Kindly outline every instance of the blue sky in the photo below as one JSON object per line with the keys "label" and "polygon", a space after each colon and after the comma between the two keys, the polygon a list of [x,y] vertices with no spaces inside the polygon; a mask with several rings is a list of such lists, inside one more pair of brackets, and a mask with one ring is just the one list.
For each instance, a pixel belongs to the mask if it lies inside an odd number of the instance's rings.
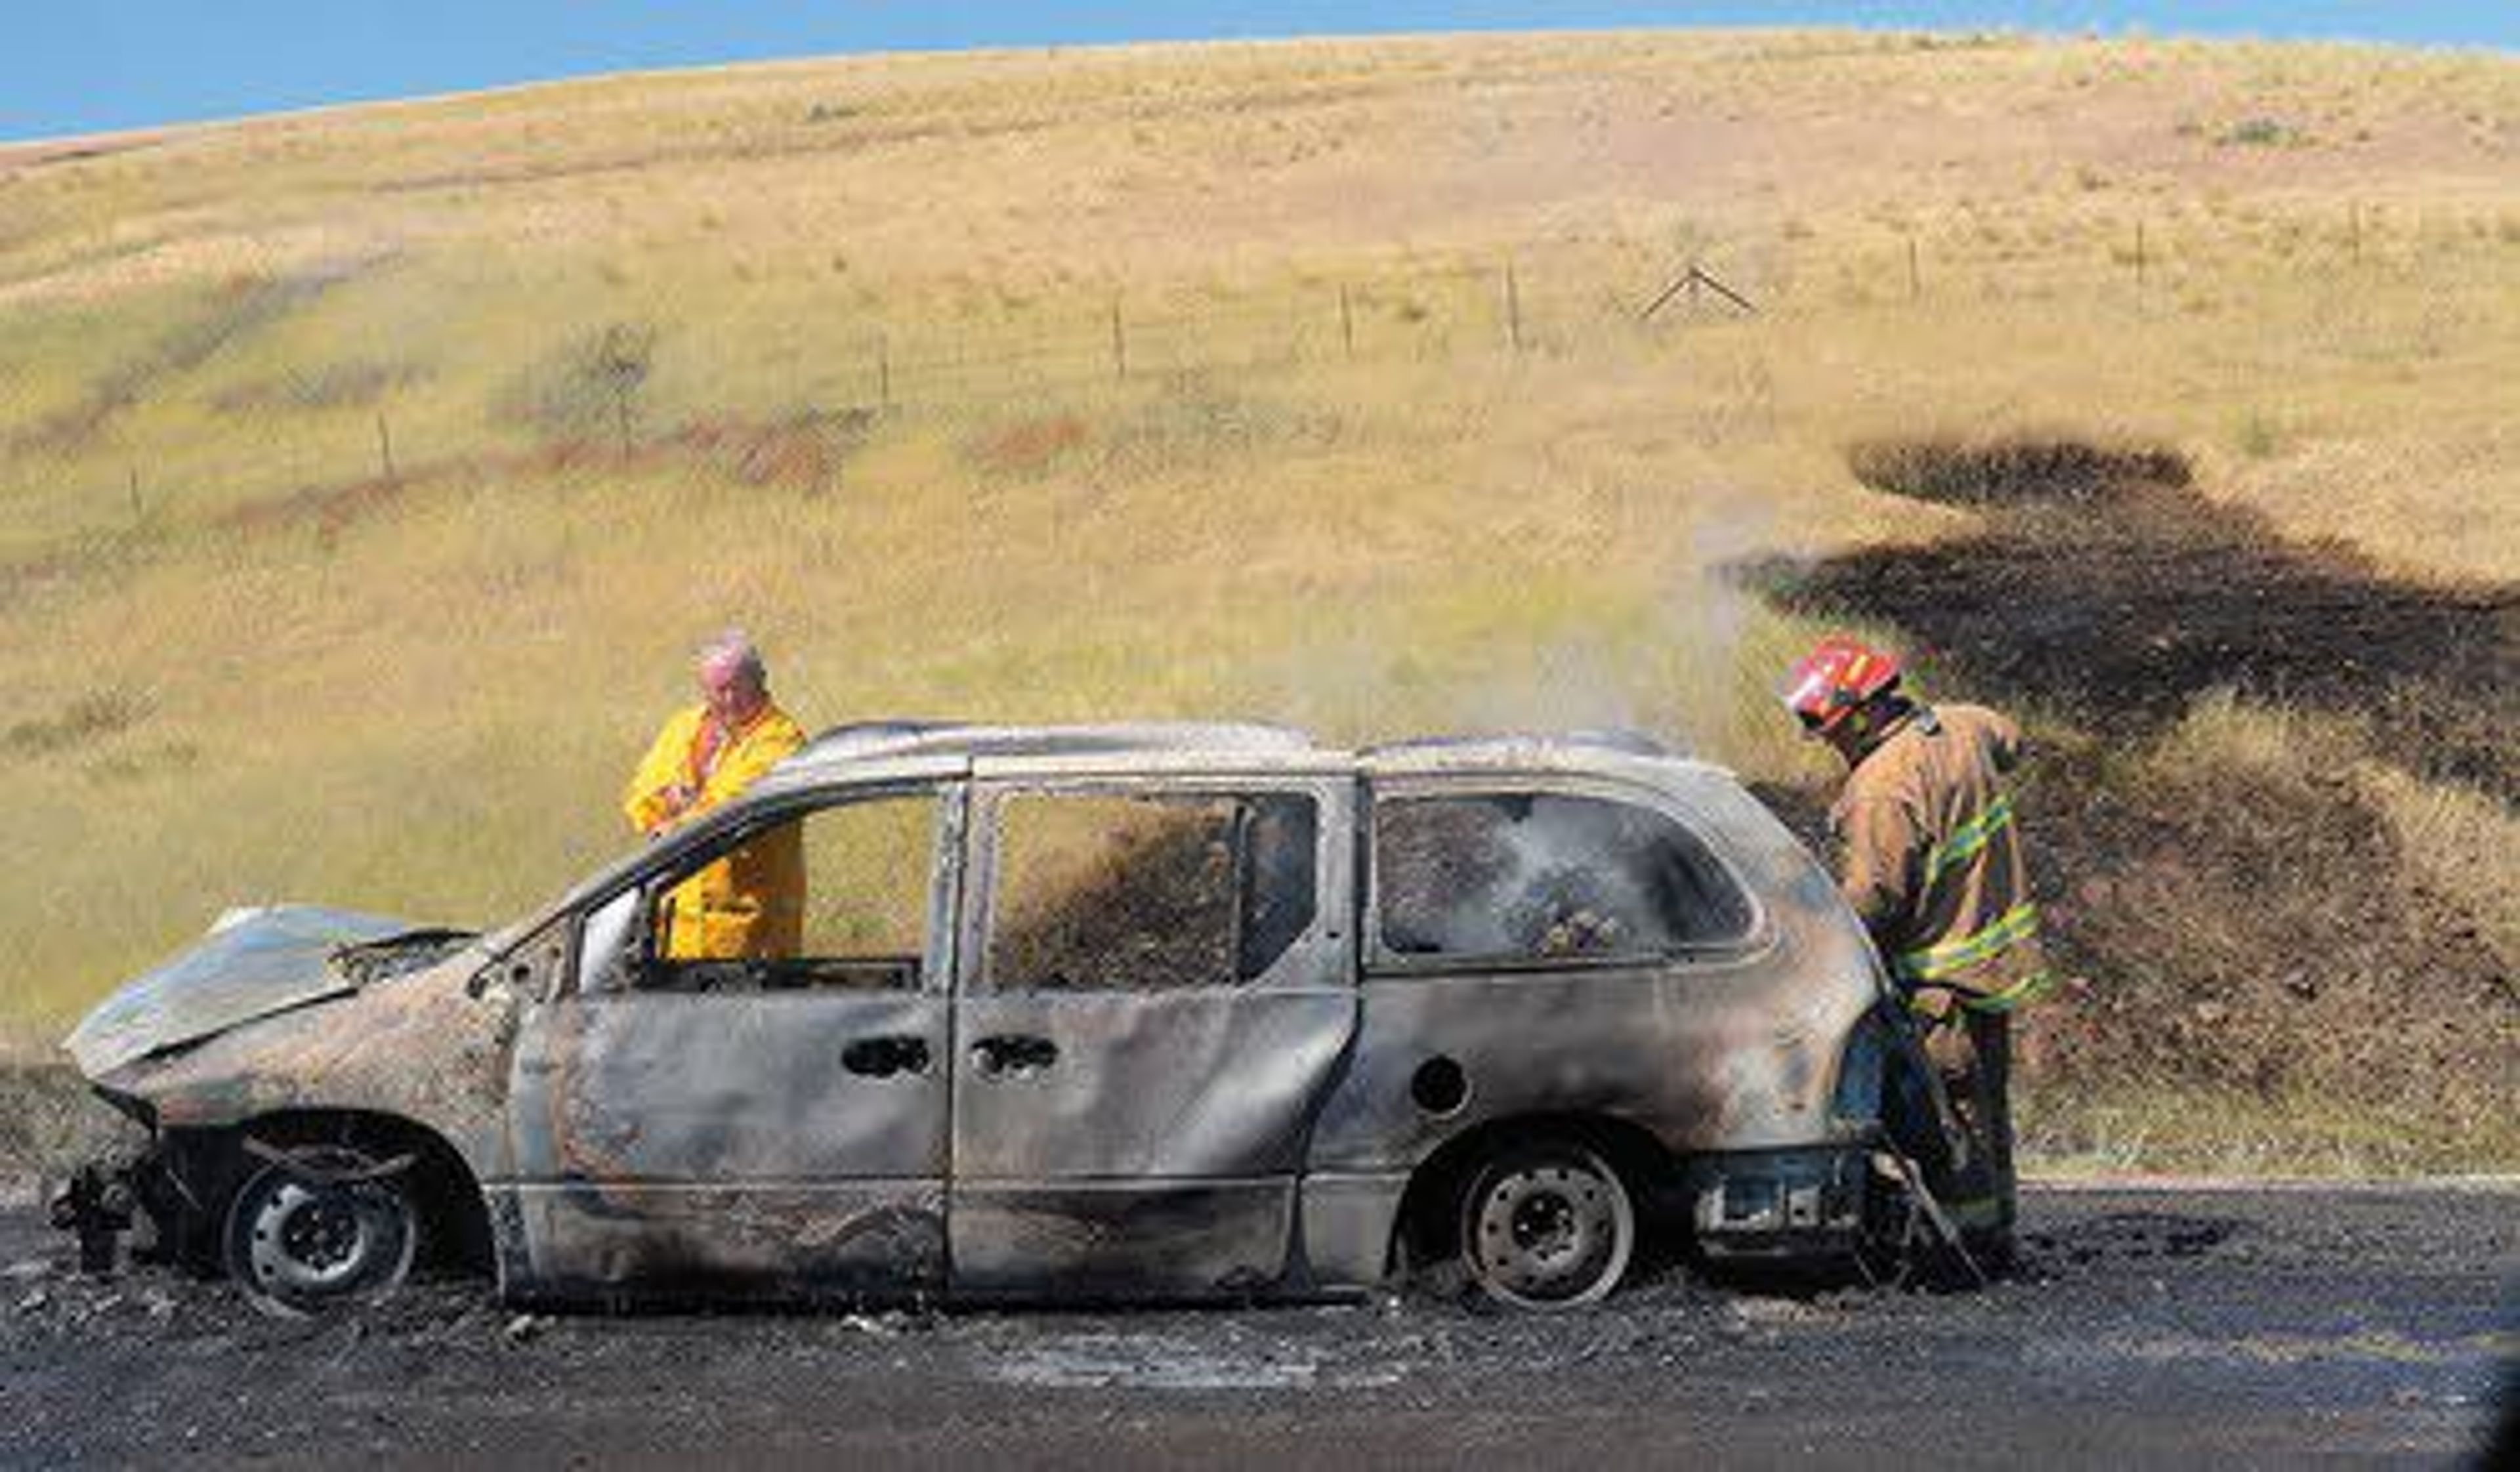
{"label": "blue sky", "polygon": [[2048,4],[1919,3],[1647,4],[1617,0],[1244,0],[954,3],[950,0],[13,0],[0,26],[0,140],[45,137],[498,85],[588,73],[833,53],[1328,33],[1654,25],[1834,23],[1902,27],[2017,26],[2030,29],[2335,37],[2520,49],[2520,3],[2332,3],[2328,0]]}

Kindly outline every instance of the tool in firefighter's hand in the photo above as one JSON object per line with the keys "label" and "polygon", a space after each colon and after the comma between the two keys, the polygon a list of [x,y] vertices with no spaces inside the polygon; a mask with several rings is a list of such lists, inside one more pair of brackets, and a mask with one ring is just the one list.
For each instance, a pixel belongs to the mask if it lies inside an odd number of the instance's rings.
{"label": "tool in firefighter's hand", "polygon": [[[1966,1159],[1972,1144],[1952,1104],[1941,1078],[1924,1049],[1913,1013],[1894,996],[1885,994],[1877,1004],[1897,1055],[1928,1104],[1946,1158],[1956,1164]],[[1957,1226],[1926,1184],[1923,1168],[1893,1140],[1884,1151],[1944,1248],[1958,1260],[1976,1286],[1985,1287],[1989,1277],[1967,1248]]]}

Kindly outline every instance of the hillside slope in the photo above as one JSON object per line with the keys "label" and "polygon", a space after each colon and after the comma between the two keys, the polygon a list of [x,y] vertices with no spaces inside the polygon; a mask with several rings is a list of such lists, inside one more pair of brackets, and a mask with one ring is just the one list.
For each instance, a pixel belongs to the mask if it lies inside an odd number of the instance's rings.
{"label": "hillside slope", "polygon": [[[1796,644],[1841,620],[1915,645],[1927,689],[2024,706],[2051,752],[2035,808],[2062,947],[2091,981],[2063,1068],[2032,1100],[2050,1152],[2370,1167],[2520,1160],[2509,653],[2520,549],[2520,63],[2508,57],[2332,47],[1822,33],[1681,33],[1279,43],[838,61],[623,78],[0,152],[0,658],[17,697],[0,737],[27,876],[1,898],[0,1018],[34,1039],[235,903],[294,896],[473,921],[517,911],[623,843],[608,799],[705,632],[747,624],[809,725],[884,712],[1012,718],[1234,713],[1300,722],[1341,739],[1465,726],[1632,724],[1682,736],[1804,809],[1831,776],[1775,715],[1768,685]],[[2021,436],[2175,457],[2185,484],[2091,508],[1938,500],[1867,468],[1885,447],[1973,457]],[[2056,578],[2100,546],[2117,576]]]}

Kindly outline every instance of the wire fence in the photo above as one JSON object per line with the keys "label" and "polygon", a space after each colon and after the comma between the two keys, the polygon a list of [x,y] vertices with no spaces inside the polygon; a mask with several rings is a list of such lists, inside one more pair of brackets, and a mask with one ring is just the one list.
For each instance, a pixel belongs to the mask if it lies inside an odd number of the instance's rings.
{"label": "wire fence", "polygon": [[[780,425],[830,443],[803,453],[809,467],[837,459],[878,416],[989,410],[1095,390],[1317,369],[1680,351],[1702,329],[1822,328],[1855,314],[2047,307],[2130,328],[2230,310],[2252,294],[2321,292],[2482,299],[2489,309],[2452,330],[2493,331],[2490,307],[2520,276],[2520,222],[2497,211],[2411,213],[2362,207],[2016,221],[1992,211],[1917,229],[1894,221],[1825,236],[1794,225],[1746,241],[1563,240],[1485,255],[1416,258],[1249,284],[1207,282],[1149,291],[1081,290],[890,323],[861,306],[843,326],[797,317],[771,327],[639,318],[554,325],[547,347],[495,387],[394,359],[346,353],[321,330],[329,295],[357,277],[338,268],[236,284],[215,311],[150,334],[100,322],[128,340],[81,384],[21,394],[0,349],[0,494],[29,505],[49,494],[55,513],[26,518],[36,531],[136,523],[172,503],[222,512],[503,456],[586,457],[722,440],[742,425]],[[221,381],[222,357],[250,340],[285,329],[301,348],[248,382]]]}

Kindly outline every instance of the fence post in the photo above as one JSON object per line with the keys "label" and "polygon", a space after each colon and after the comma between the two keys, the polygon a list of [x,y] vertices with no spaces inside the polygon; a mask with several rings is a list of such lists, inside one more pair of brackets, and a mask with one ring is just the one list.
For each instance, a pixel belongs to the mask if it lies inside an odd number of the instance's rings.
{"label": "fence post", "polygon": [[1128,374],[1125,336],[1120,299],[1115,295],[1110,312],[1112,354],[1116,379],[1125,379]]}
{"label": "fence post", "polygon": [[128,468],[128,486],[135,530],[145,521],[145,512],[141,489],[139,473],[136,465]]}
{"label": "fence post", "polygon": [[1349,288],[1343,282],[1339,288],[1338,296],[1343,346],[1346,359],[1353,362],[1355,356],[1355,344],[1354,328]]}
{"label": "fence post", "polygon": [[880,332],[877,335],[877,366],[878,385],[878,409],[889,410],[892,402],[888,335]]}
{"label": "fence post", "polygon": [[1913,301],[1920,299],[1921,290],[1918,246],[1914,236],[1911,233],[1906,240],[1907,274],[1910,299]]}
{"label": "fence post", "polygon": [[2362,255],[2362,235],[2359,201],[2349,202],[2349,227],[2350,256],[2354,262],[2359,263]]}
{"label": "fence post", "polygon": [[391,483],[398,479],[394,460],[388,421],[384,412],[381,410],[376,414],[376,421],[382,475],[384,481]]}
{"label": "fence post", "polygon": [[1504,285],[1508,321],[1508,335],[1510,349],[1517,354],[1523,350],[1517,281],[1513,264],[1509,259],[1504,267]]}
{"label": "fence post", "polygon": [[824,420],[825,430],[829,437],[831,452],[826,474],[819,489],[823,497],[836,499],[844,484],[846,456],[849,448],[845,429],[836,416]]}

